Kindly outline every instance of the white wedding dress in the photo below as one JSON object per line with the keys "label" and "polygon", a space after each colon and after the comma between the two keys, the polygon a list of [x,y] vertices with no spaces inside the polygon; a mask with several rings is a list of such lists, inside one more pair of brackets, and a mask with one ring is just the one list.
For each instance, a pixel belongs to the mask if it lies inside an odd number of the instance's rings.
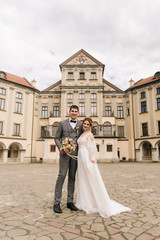
{"label": "white wedding dress", "polygon": [[[95,141],[91,132],[89,131],[81,136],[78,140],[79,151],[78,152],[78,158],[77,181],[77,197],[76,204],[77,208],[86,212],[87,213],[98,213],[103,217],[105,218],[122,212],[131,211],[131,209],[122,205],[115,201],[110,199],[106,189],[99,170],[97,163],[92,163],[90,159],[89,151],[92,151],[92,153],[96,152],[97,150],[96,146]],[[93,158],[95,159],[93,155]],[[92,139],[93,141],[90,140]]]}

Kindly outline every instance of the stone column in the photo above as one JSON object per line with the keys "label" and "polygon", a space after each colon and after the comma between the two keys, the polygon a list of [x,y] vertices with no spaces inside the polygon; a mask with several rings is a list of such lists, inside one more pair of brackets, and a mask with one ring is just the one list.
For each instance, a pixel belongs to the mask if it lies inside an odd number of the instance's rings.
{"label": "stone column", "polygon": [[136,161],[142,161],[142,148],[140,149],[136,149]]}
{"label": "stone column", "polygon": [[102,139],[101,147],[100,158],[100,162],[104,162],[106,160],[105,147],[105,141],[106,140]]}
{"label": "stone column", "polygon": [[67,112],[66,113],[67,110],[66,101],[65,94],[66,96],[66,91],[62,90],[64,91],[61,91],[61,119],[64,120]]}
{"label": "stone column", "polygon": [[158,148],[152,148],[152,161],[157,162],[159,162],[158,155]]}
{"label": "stone column", "polygon": [[118,145],[117,147],[118,143],[117,145],[117,139],[114,139],[113,150],[114,151],[113,154],[114,154],[113,157],[113,162],[118,161],[119,161],[118,154],[117,156],[118,150]]}
{"label": "stone column", "polygon": [[24,156],[25,150],[24,149],[20,149],[20,163],[24,163]]}
{"label": "stone column", "polygon": [[85,91],[85,113],[86,117],[89,117],[91,114],[91,109],[90,96],[90,91]]}
{"label": "stone column", "polygon": [[45,139],[44,144],[44,161],[47,162],[48,158],[48,139]]}
{"label": "stone column", "polygon": [[7,163],[8,157],[8,149],[3,149],[3,163]]}

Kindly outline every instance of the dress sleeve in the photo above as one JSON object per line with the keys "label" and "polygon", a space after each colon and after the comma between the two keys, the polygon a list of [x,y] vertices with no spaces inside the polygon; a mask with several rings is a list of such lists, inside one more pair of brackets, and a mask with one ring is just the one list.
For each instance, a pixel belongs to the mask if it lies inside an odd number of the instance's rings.
{"label": "dress sleeve", "polygon": [[89,135],[87,139],[87,149],[92,151],[92,153],[96,153],[97,151],[97,149],[94,137],[92,136],[94,135]]}

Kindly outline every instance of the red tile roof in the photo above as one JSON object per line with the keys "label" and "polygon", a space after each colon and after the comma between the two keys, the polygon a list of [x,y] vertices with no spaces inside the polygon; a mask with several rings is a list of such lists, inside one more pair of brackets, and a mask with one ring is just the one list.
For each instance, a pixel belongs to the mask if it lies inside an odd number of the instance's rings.
{"label": "red tile roof", "polygon": [[134,85],[129,88],[129,89],[138,87],[146,84],[151,83],[155,81],[160,80],[160,78],[159,74],[157,74],[159,72],[155,73],[155,75],[152,76],[144,79],[141,79],[135,83],[134,84]]}
{"label": "red tile roof", "polygon": [[19,84],[33,89],[37,89],[31,85],[26,79],[12,74],[6,72],[0,71],[0,73],[4,73],[6,75],[4,76],[0,75],[0,78],[4,80]]}

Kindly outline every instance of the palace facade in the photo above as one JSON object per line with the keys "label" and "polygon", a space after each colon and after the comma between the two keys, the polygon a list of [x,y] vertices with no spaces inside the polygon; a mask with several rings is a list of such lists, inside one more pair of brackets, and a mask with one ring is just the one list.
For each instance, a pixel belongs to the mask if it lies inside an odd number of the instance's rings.
{"label": "palace facade", "polygon": [[93,127],[92,131],[95,137],[97,148],[96,159],[100,162],[139,161],[153,161],[160,162],[160,72],[156,72],[154,76],[134,82],[130,79],[130,87],[123,91],[108,81],[103,78],[105,65],[99,61],[82,49],[60,64],[60,68],[62,75],[61,79],[43,91],[36,90],[34,79],[30,84],[26,79],[1,71],[0,72],[0,162],[19,162],[23,163],[44,162],[51,163],[58,162],[59,157],[59,153],[54,141],[55,135],[60,121],[63,120],[69,116],[69,107],[73,104],[79,105],[79,119],[82,120],[86,117],[91,117],[93,121]]}

